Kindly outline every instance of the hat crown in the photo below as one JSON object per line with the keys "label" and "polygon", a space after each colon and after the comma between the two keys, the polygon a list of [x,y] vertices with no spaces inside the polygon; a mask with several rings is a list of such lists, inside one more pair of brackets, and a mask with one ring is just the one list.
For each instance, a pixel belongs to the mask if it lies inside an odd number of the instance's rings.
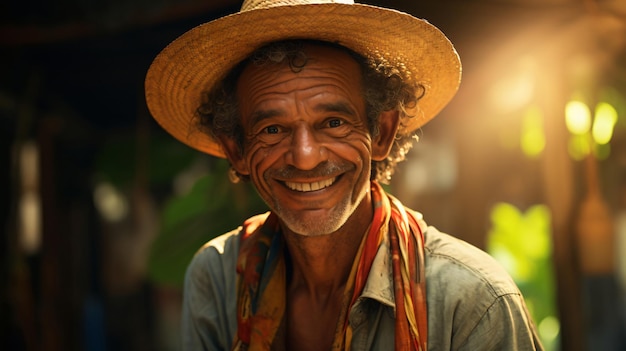
{"label": "hat crown", "polygon": [[241,12],[268,8],[282,6],[291,6],[300,5],[319,4],[337,3],[346,4],[354,4],[354,0],[244,0],[241,8]]}

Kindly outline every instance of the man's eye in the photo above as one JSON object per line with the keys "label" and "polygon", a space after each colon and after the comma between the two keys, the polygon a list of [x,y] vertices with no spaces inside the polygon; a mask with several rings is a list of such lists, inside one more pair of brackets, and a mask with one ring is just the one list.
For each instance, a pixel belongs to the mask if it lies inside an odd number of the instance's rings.
{"label": "man's eye", "polygon": [[270,134],[275,134],[279,133],[279,128],[276,126],[269,126],[264,129],[265,133]]}
{"label": "man's eye", "polygon": [[344,121],[340,119],[332,119],[328,121],[328,126],[331,128],[335,128],[340,126],[344,124]]}

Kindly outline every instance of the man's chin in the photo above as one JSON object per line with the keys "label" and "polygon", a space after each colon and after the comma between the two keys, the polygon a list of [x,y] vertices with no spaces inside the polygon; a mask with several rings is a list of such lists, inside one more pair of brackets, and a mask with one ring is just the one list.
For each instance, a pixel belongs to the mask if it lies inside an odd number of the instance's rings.
{"label": "man's chin", "polygon": [[278,213],[279,218],[281,218],[282,223],[288,227],[290,231],[303,236],[312,237],[328,235],[338,231],[346,221],[335,213],[306,213],[298,212],[297,214],[293,213],[288,214],[284,213]]}
{"label": "man's chin", "polygon": [[302,236],[312,237],[328,235],[332,234],[340,230],[350,219],[354,215],[366,194],[364,191],[355,203],[350,195],[346,196],[329,208],[307,209],[294,209],[281,206],[278,202],[274,202],[274,212],[280,218],[282,223],[291,231]]}
{"label": "man's chin", "polygon": [[307,224],[307,223],[300,222],[291,224],[285,223],[291,231],[299,235],[309,237],[317,237],[322,236],[329,235],[338,231],[341,227],[341,225],[331,226],[327,223],[319,222]]}

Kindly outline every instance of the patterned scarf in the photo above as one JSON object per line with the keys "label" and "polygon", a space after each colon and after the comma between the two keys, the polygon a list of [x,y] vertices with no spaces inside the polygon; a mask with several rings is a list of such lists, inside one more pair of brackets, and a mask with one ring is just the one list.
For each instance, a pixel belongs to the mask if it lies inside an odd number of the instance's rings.
{"label": "patterned scarf", "polygon": [[[427,351],[427,317],[424,260],[424,240],[416,216],[393,197],[385,193],[378,183],[372,182],[372,198],[374,206],[374,214],[372,224],[359,249],[344,292],[344,309],[341,314],[332,349],[338,351],[350,350],[352,331],[348,322],[349,311],[361,294],[367,280],[372,264],[385,235],[388,235],[392,253],[392,266],[396,311],[395,326],[395,350]],[[238,280],[237,320],[238,328],[232,350],[251,350],[266,351],[270,350],[284,317],[286,296],[286,271],[282,237],[277,216],[271,212],[248,219],[244,224],[242,239],[237,266]]]}

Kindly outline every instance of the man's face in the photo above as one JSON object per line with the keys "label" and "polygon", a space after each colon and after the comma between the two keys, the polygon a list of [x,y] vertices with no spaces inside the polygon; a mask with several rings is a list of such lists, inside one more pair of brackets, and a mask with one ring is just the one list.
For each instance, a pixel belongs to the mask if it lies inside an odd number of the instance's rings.
{"label": "man's face", "polygon": [[[309,59],[305,67],[299,73],[293,73],[287,64],[255,66],[250,64],[243,72],[238,83],[237,95],[241,113],[244,133],[243,153],[233,158],[233,150],[228,152],[234,167],[239,173],[249,175],[261,197],[291,231],[303,235],[312,236],[330,234],[340,229],[360,206],[367,206],[370,213],[369,194],[370,186],[369,181],[372,156],[372,139],[365,112],[365,105],[361,92],[361,75],[359,66],[349,55],[336,49],[310,45],[304,47]],[[362,204],[364,198],[369,200]]]}

